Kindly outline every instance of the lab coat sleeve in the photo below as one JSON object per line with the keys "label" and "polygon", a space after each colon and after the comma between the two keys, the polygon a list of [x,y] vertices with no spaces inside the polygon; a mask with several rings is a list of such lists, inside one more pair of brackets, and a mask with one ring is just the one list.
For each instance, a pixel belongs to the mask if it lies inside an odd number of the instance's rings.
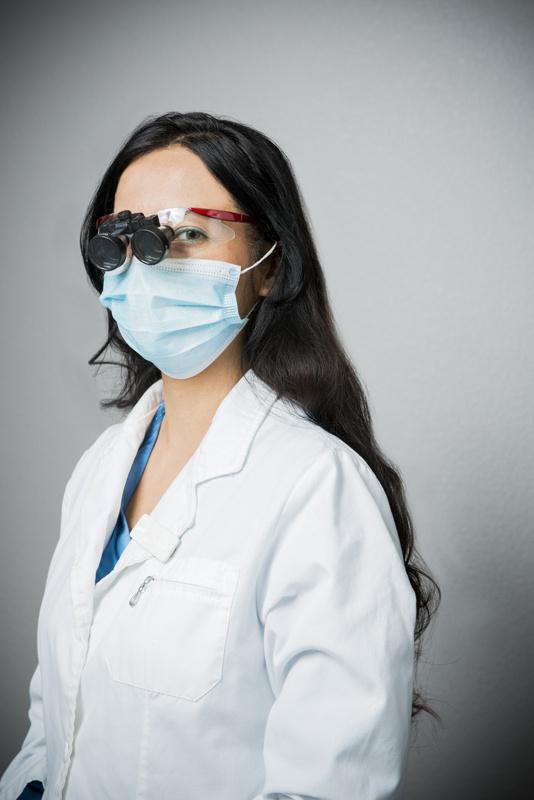
{"label": "lab coat sleeve", "polygon": [[[47,762],[43,716],[43,704],[41,682],[41,670],[38,664],[30,683],[30,707],[29,712],[30,728],[19,752],[8,767],[0,782],[0,800],[16,800],[28,783],[34,780],[38,780],[46,786]],[[63,531],[67,515],[68,499],[68,485],[63,498],[61,517],[61,531]]]}
{"label": "lab coat sleeve", "polygon": [[19,753],[5,772],[0,783],[0,800],[16,800],[27,784],[33,780],[38,780],[46,784],[47,763],[44,736],[42,709],[41,680],[39,665],[33,675],[30,685],[30,697],[31,703],[29,712],[30,728]]}
{"label": "lab coat sleeve", "polygon": [[268,719],[264,743],[265,782],[262,793],[253,800],[280,800],[287,798],[314,800],[390,800],[402,797],[409,743],[413,681],[415,597],[406,574],[399,542],[386,496],[371,470],[354,452],[329,445],[297,482],[281,515],[258,582],[258,612],[263,625],[266,664],[275,699]]}

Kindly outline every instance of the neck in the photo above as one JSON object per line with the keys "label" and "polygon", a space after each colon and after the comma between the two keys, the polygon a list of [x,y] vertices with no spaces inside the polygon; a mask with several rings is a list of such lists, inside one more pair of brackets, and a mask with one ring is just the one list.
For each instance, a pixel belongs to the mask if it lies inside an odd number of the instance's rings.
{"label": "neck", "polygon": [[165,408],[165,414],[158,438],[161,439],[161,445],[169,452],[178,452],[184,450],[197,448],[208,429],[216,411],[222,401],[243,375],[239,363],[234,360],[218,358],[214,363],[197,375],[187,379],[174,379],[162,374]]}

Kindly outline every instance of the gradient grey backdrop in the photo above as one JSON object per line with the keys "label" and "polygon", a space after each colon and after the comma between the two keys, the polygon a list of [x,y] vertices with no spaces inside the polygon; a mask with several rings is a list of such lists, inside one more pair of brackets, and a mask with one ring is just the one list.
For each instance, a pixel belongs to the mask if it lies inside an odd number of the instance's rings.
{"label": "gradient grey backdrop", "polygon": [[532,535],[533,387],[534,5],[516,0],[401,0],[221,2],[195,0],[49,2],[17,2],[4,19],[1,83],[2,149],[1,279],[2,473],[1,538],[1,771],[17,751],[27,728],[27,688],[36,660],[37,615],[49,561],[56,542],[62,491],[79,456],[111,421],[97,406],[113,376],[94,377],[86,362],[104,339],[104,313],[85,280],[77,245],[79,224],[96,182],[121,141],[144,116],[169,110],[202,110],[228,115],[257,127],[276,139],[292,160],[311,214],[341,334],[369,389],[379,440],[404,472],[422,551],[445,594],[421,675],[446,725],[442,730],[424,721],[410,753],[407,800],[521,799],[530,796],[533,699],[532,678]]}

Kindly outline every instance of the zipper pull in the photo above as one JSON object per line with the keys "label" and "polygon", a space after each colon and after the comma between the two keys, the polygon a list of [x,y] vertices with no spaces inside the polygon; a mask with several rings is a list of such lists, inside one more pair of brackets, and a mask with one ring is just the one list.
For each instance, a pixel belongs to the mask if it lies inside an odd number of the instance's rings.
{"label": "zipper pull", "polygon": [[155,579],[151,576],[148,576],[139,587],[137,591],[131,598],[129,601],[129,605],[133,607],[137,605],[142,594],[145,590],[149,583]]}

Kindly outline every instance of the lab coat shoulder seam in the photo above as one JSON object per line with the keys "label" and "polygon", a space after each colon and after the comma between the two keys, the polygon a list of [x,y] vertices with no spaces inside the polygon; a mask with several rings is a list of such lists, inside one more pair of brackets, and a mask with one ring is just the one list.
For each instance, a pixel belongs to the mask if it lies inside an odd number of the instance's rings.
{"label": "lab coat shoulder seam", "polygon": [[273,415],[279,423],[295,430],[294,420],[299,420],[298,429],[302,430],[305,435],[309,435],[317,437],[323,444],[323,448],[315,458],[319,458],[327,448],[331,450],[333,455],[337,450],[352,459],[360,474],[364,473],[372,475],[376,478],[374,473],[363,457],[342,439],[334,434],[326,430],[312,420],[307,415],[303,416],[292,410],[293,406],[288,406],[285,402],[281,405],[277,405],[276,411]]}
{"label": "lab coat shoulder seam", "polygon": [[336,470],[342,470],[341,461],[345,459],[352,463],[354,469],[351,473],[349,480],[345,485],[344,491],[349,492],[357,486],[363,488],[377,508],[387,527],[384,517],[384,510],[373,493],[369,485],[370,481],[375,484],[387,505],[387,509],[391,512],[387,498],[380,482],[365,460],[360,455],[341,440],[339,440],[325,431],[322,440],[323,446],[319,452],[310,458],[310,462],[306,468],[302,470],[287,496],[265,543],[262,557],[259,562],[256,577],[256,606],[258,617],[264,625],[260,612],[260,604],[258,594],[262,582],[259,578],[270,553],[282,520],[295,494],[311,473],[320,470],[323,463],[327,464],[331,460]]}
{"label": "lab coat shoulder seam", "polygon": [[258,590],[260,583],[258,577],[261,573],[264,566],[264,562],[270,552],[270,548],[277,532],[280,521],[295,492],[300,484],[308,474],[316,465],[318,460],[323,457],[327,449],[329,443],[325,436],[323,442],[323,446],[319,453],[310,459],[310,463],[307,467],[298,477],[294,483],[275,521],[264,545],[263,550],[263,554],[258,564],[255,583],[256,589],[256,598],[255,596],[257,616],[264,625],[264,620],[261,619],[258,600]]}

